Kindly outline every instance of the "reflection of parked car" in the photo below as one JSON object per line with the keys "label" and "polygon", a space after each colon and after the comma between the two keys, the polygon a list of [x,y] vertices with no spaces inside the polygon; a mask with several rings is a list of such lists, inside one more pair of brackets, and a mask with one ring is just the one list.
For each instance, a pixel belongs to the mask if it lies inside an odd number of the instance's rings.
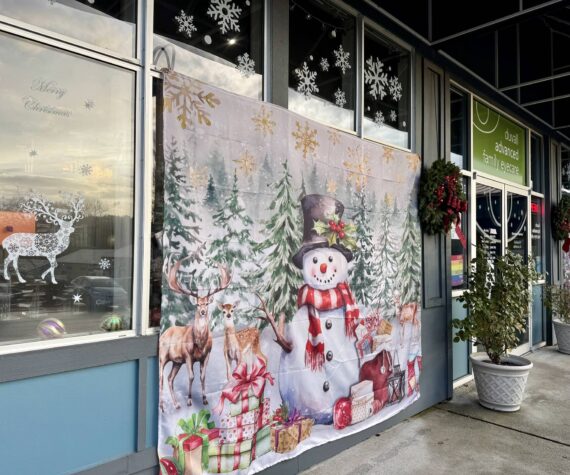
{"label": "reflection of parked car", "polygon": [[80,276],[71,281],[73,292],[81,296],[81,300],[87,307],[88,311],[106,311],[115,308],[123,308],[129,305],[128,294],[113,278],[102,276]]}

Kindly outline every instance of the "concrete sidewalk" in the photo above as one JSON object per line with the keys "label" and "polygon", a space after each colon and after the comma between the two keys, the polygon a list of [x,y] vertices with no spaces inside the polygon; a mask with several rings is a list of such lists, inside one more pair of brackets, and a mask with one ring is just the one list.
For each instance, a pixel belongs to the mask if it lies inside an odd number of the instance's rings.
{"label": "concrete sidewalk", "polygon": [[463,473],[486,474],[570,474],[570,356],[559,353],[552,348],[544,348],[526,356],[533,361],[534,367],[529,378],[525,400],[520,412],[512,414],[499,413],[482,408],[478,403],[474,383],[469,383],[456,390],[452,400],[438,405],[390,429],[375,436],[304,472],[305,475],[418,474],[456,474]]}

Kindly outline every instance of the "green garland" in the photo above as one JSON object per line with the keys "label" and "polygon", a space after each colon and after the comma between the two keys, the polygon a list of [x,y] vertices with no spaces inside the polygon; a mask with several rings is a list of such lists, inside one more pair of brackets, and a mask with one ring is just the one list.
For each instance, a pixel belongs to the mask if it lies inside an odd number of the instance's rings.
{"label": "green garland", "polygon": [[565,240],[568,236],[570,232],[570,196],[566,195],[563,195],[558,205],[554,205],[552,209],[552,229],[554,240]]}
{"label": "green garland", "polygon": [[430,168],[424,171],[421,178],[419,196],[419,212],[423,231],[431,235],[437,234],[441,232],[449,232],[452,222],[460,220],[460,213],[467,211],[467,201],[462,184],[460,170],[456,165],[443,159],[437,159]]}

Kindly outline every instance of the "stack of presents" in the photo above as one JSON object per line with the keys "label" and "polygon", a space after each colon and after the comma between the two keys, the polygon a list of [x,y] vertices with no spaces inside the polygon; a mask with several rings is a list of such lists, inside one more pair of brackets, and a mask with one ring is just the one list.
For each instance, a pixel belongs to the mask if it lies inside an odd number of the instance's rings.
{"label": "stack of presents", "polygon": [[165,442],[173,447],[173,456],[160,458],[161,475],[200,475],[205,472],[210,473],[224,473],[248,468],[255,459],[271,451],[283,453],[293,450],[301,441],[310,436],[313,423],[312,419],[302,417],[294,411],[290,414],[286,406],[282,406],[271,416],[270,399],[264,396],[266,380],[273,384],[273,379],[263,360],[258,359],[249,370],[247,364],[243,363],[237,367],[233,374],[233,379],[222,391],[219,405],[216,409],[220,414],[218,428],[211,419],[210,411],[203,409],[188,419],[177,422],[183,433],[169,437]]}

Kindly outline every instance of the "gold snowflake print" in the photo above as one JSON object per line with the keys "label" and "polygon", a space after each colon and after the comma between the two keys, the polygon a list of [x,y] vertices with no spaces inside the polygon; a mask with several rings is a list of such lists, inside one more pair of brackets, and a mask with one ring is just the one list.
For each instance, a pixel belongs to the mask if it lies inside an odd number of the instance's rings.
{"label": "gold snowflake print", "polygon": [[343,161],[343,165],[348,171],[348,178],[354,185],[357,191],[362,191],[366,186],[368,179],[368,175],[371,170],[369,166],[369,157],[367,153],[363,153],[360,145],[353,148],[348,146],[347,151],[350,160]]}
{"label": "gold snowflake print", "polygon": [[238,166],[241,172],[246,176],[251,176],[255,170],[255,161],[254,156],[250,154],[248,150],[245,150],[240,156],[238,160],[233,160]]}
{"label": "gold snowflake print", "polygon": [[335,194],[337,190],[337,183],[334,179],[330,178],[326,180],[326,189],[327,193]]}
{"label": "gold snowflake print", "polygon": [[212,92],[207,93],[200,88],[200,83],[176,73],[171,73],[165,76],[166,85],[165,86],[164,109],[170,112],[176,107],[178,114],[177,119],[184,130],[194,123],[195,118],[199,123],[207,126],[211,126],[211,121],[208,108],[214,109],[220,102]]}
{"label": "gold snowflake print", "polygon": [[275,121],[272,120],[272,116],[273,112],[271,110],[267,111],[265,106],[261,106],[260,110],[257,115],[255,115],[250,119],[254,122],[256,131],[260,131],[264,136],[273,134],[273,130],[276,125]]}
{"label": "gold snowflake print", "polygon": [[393,205],[394,201],[393,195],[389,193],[386,193],[384,197],[384,205],[385,203],[386,207],[390,207]]}
{"label": "gold snowflake print", "polygon": [[191,185],[195,188],[206,186],[208,179],[208,172],[207,167],[193,167],[192,165],[189,169],[188,177]]}
{"label": "gold snowflake print", "polygon": [[420,160],[418,156],[413,154],[408,154],[407,156],[408,164],[408,168],[413,171],[416,172],[420,165]]}
{"label": "gold snowflake print", "polygon": [[394,148],[384,147],[384,160],[386,163],[390,163],[393,159],[394,160]]}
{"label": "gold snowflake print", "polygon": [[339,143],[340,143],[341,136],[339,132],[337,130],[333,129],[329,129],[327,130],[328,134],[330,143],[334,146],[335,146]]}
{"label": "gold snowflake print", "polygon": [[319,146],[319,142],[316,140],[317,136],[317,129],[311,129],[308,122],[306,121],[303,127],[300,122],[296,120],[296,131],[292,132],[293,137],[296,139],[295,150],[302,150],[303,159],[306,159],[308,154],[313,154]]}

